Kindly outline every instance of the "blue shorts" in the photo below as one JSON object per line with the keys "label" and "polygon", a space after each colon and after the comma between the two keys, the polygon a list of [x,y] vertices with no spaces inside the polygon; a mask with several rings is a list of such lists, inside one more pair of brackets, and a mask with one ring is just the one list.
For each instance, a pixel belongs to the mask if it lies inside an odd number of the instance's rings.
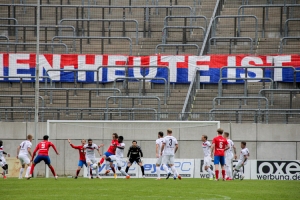
{"label": "blue shorts", "polygon": [[49,156],[45,156],[39,155],[34,159],[34,163],[37,164],[42,161],[46,162],[45,163],[45,164],[50,165],[51,163]]}
{"label": "blue shorts", "polygon": [[221,166],[225,165],[225,157],[223,156],[216,156],[215,154],[214,159],[214,164],[217,165],[218,165],[220,162]]}
{"label": "blue shorts", "polygon": [[107,158],[108,157],[112,155],[115,155],[109,152],[105,152],[104,154]]}
{"label": "blue shorts", "polygon": [[84,164],[87,168],[87,164],[86,161],[80,160],[79,159],[78,166],[82,168]]}

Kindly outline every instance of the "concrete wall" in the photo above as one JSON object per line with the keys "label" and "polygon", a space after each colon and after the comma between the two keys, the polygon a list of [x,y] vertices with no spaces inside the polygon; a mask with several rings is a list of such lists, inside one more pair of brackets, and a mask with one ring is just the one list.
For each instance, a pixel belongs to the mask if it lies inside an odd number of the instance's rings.
{"label": "concrete wall", "polygon": [[[200,139],[202,134],[207,134],[210,141],[216,134],[216,126],[210,125],[204,126],[198,122],[129,122],[103,121],[100,123],[89,123],[91,122],[82,123],[77,122],[71,123],[61,123],[51,124],[50,129],[50,139],[56,145],[60,155],[56,155],[53,150],[50,150],[51,161],[58,174],[74,174],[77,167],[78,157],[78,151],[71,148],[67,141],[69,137],[74,145],[79,145],[82,138],[86,139],[92,138],[96,144],[104,143],[105,147],[100,151],[105,152],[111,140],[111,134],[114,132],[124,136],[126,147],[125,153],[133,140],[137,140],[144,153],[144,157],[150,158],[155,157],[155,141],[157,137],[157,132],[162,131],[166,132],[167,128],[173,128],[173,134],[179,141],[179,150],[177,154],[177,158],[202,158],[203,154]],[[300,126],[296,124],[235,124],[221,123],[221,127],[226,131],[230,132],[232,140],[234,141],[239,153],[240,150],[240,142],[244,140],[249,148],[251,159],[274,160],[300,160]],[[0,122],[0,138],[4,143],[4,150],[14,156],[16,156],[17,146],[26,138],[27,134],[34,134],[34,123],[10,122]],[[39,130],[37,138],[40,140],[47,132],[47,123],[39,123]],[[40,176],[44,174],[45,164],[38,164],[36,170]]]}

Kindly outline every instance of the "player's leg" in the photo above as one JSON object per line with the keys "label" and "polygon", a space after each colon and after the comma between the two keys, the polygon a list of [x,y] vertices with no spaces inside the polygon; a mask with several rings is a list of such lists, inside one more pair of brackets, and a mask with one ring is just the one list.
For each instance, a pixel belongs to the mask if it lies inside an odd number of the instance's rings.
{"label": "player's leg", "polygon": [[77,179],[82,167],[83,167],[84,163],[84,162],[85,161],[79,160],[78,165],[78,169],[77,167],[75,179]]}
{"label": "player's leg", "polygon": [[20,156],[19,157],[19,158],[21,166],[19,173],[19,179],[22,179],[22,175],[24,171],[25,165],[25,161],[22,155]]}
{"label": "player's leg", "polygon": [[214,156],[215,173],[216,179],[217,181],[219,177],[219,170],[220,156]]}
{"label": "player's leg", "polygon": [[126,168],[125,172],[128,173],[128,171],[130,167],[134,161],[134,159],[130,158],[129,157],[129,161]]}
{"label": "player's leg", "polygon": [[125,172],[122,168],[122,166],[123,162],[121,158],[118,158],[116,161],[118,169],[121,173],[123,175],[127,178],[125,179],[129,179],[131,177],[128,175],[129,174]]}
{"label": "player's leg", "polygon": [[43,161],[44,159],[45,164],[48,165],[48,166],[52,173],[56,180],[58,178],[53,166],[51,164],[50,157],[48,156],[44,156]]}
{"label": "player's leg", "polygon": [[157,179],[158,180],[162,179],[160,177],[160,169],[162,161],[162,157],[161,155],[158,159],[157,157],[156,165]]}
{"label": "player's leg", "polygon": [[87,174],[89,179],[90,179],[93,177],[92,174],[91,170],[92,172],[91,167],[91,159],[88,157],[86,157],[87,169],[88,174]]}
{"label": "player's leg", "polygon": [[232,180],[232,159],[226,159],[225,163],[225,167],[227,178],[226,180]]}
{"label": "player's leg", "polygon": [[136,162],[136,164],[137,162],[139,166],[140,166],[142,174],[142,177],[145,178],[144,168],[143,163],[142,163],[140,158],[139,157],[135,160]]}
{"label": "player's leg", "polygon": [[6,179],[6,173],[8,166],[6,163],[5,158],[3,157],[1,157],[0,162],[0,167],[2,167],[3,171],[2,173],[3,177],[3,179]]}
{"label": "player's leg", "polygon": [[225,157],[224,156],[220,156],[220,161],[222,172],[222,178],[224,182],[225,180],[225,176],[226,174],[225,169],[224,165],[225,167]]}
{"label": "player's leg", "polygon": [[204,157],[204,169],[209,173],[209,177],[211,177],[208,179],[213,180],[213,178],[215,174],[214,173],[210,168],[211,158],[209,157]]}
{"label": "player's leg", "polygon": [[174,179],[175,181],[177,177],[179,180],[181,180],[181,175],[179,174],[178,173],[175,167],[174,162],[175,164],[174,155],[170,155],[169,162],[170,167],[171,165],[171,169],[174,175]]}
{"label": "player's leg", "polygon": [[237,174],[239,173],[242,165],[242,161],[239,160],[236,166],[235,167],[233,174],[233,179],[235,179]]}
{"label": "player's leg", "polygon": [[42,157],[38,155],[34,160],[31,166],[31,167],[29,175],[27,179],[30,179],[31,178],[36,164],[38,164],[42,159]]}
{"label": "player's leg", "polygon": [[167,166],[168,162],[168,158],[167,155],[163,155],[162,158],[162,165],[165,172],[166,170],[167,175],[166,179],[168,179],[171,174],[169,171],[168,167]]}
{"label": "player's leg", "polygon": [[113,162],[112,160],[109,164],[109,165],[112,170],[114,174],[114,178],[116,179],[117,177],[116,171],[114,165],[113,166]]}

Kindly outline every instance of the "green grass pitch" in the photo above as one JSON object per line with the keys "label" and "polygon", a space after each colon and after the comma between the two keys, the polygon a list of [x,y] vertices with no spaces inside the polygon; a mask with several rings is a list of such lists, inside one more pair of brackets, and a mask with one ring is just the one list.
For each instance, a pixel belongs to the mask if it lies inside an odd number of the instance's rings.
{"label": "green grass pitch", "polygon": [[115,179],[94,179],[90,180],[85,178],[80,178],[76,179],[70,178],[60,178],[56,180],[53,178],[34,178],[30,180],[13,178],[9,178],[5,180],[0,178],[0,199],[9,200],[30,199],[49,200],[53,199],[68,200],[99,199],[103,200],[108,199],[118,199],[122,200],[137,199],[147,200],[184,199],[190,200],[203,199],[298,199],[300,195],[300,181],[274,181],[252,180],[218,181],[210,181],[206,179],[189,179],[175,180],[171,179],[167,180],[164,178],[158,181],[154,179],[125,179],[121,178]]}

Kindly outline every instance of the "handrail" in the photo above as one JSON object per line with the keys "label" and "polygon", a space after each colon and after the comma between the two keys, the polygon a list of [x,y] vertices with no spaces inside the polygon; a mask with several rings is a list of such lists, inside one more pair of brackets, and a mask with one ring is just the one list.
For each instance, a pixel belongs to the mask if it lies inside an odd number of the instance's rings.
{"label": "handrail", "polygon": [[[62,19],[59,21],[59,25],[61,25],[62,22],[67,21],[74,21],[78,22],[79,21],[88,21],[86,22],[94,21],[111,22],[124,22],[123,25],[123,34],[125,37],[125,22],[134,22],[136,25],[136,44],[137,46],[139,42],[138,39],[139,39],[138,34],[139,32],[138,27],[139,25],[137,20],[133,19],[68,19],[64,18],[66,19]],[[90,27],[88,23],[88,38],[90,34]],[[103,22],[102,26],[103,32],[104,30],[104,24]],[[77,31],[78,29],[78,23],[77,25]],[[109,30],[110,32],[110,29]],[[110,36],[110,33],[109,34]],[[78,34],[77,35],[78,37]]]}
{"label": "handrail", "polygon": [[[160,103],[161,101],[159,97],[155,96],[109,96],[106,100],[106,108],[109,109],[108,105],[109,105],[108,103],[111,98],[124,99],[131,99],[133,100],[132,102],[132,106],[134,106],[134,101],[136,99],[156,99],[158,103],[158,105],[157,103],[158,108],[157,112],[160,113]],[[158,113],[158,120],[160,120],[160,116]],[[122,106],[120,104],[119,104],[119,106]],[[122,107],[120,107],[118,107],[120,108]]]}
{"label": "handrail", "polygon": [[[129,53],[130,56],[132,53],[132,39],[128,37],[110,37],[94,36],[88,36],[90,37],[82,36],[54,36],[52,39],[52,43],[53,43],[55,39],[73,39],[73,45],[76,52],[76,44],[74,40],[75,39],[81,39],[79,40],[82,41],[82,39],[110,39],[108,40],[112,39],[127,40],[129,41],[130,52]],[[82,53],[82,42],[81,41],[80,43],[80,53]],[[102,43],[102,49],[104,45]]]}
{"label": "handrail", "polygon": [[[18,25],[18,20],[16,18],[12,18],[8,17],[10,18],[0,18],[0,20],[8,20],[8,24],[10,25],[10,20],[13,20],[15,25]],[[8,34],[11,35],[11,30],[9,26],[8,30]],[[17,26],[15,29],[15,35],[17,35],[18,31]],[[18,37],[17,38],[16,36],[15,41],[18,42]]]}
{"label": "handrail", "polygon": [[240,21],[240,18],[254,18],[255,20],[255,43],[257,46],[258,40],[258,20],[256,16],[254,15],[220,15],[222,16],[217,16],[213,18],[212,35],[212,37],[215,37],[216,35],[216,21],[220,18],[234,18],[234,37],[239,37],[240,35],[241,27],[239,22],[237,26],[237,19],[238,17]]}
{"label": "handrail", "polygon": [[[8,42],[4,43],[6,42],[0,42],[0,45],[8,45],[7,52],[8,54],[10,50],[9,49],[9,45],[14,45],[15,47],[15,53],[17,53],[17,51],[16,46],[25,45],[23,46],[30,45],[37,45],[37,43],[24,43]],[[64,43],[39,43],[39,45],[50,46],[51,46],[52,50],[52,55],[54,52],[54,46],[61,46],[65,47],[65,53],[68,54],[68,48],[66,44]]]}
{"label": "handrail", "polygon": [[[148,68],[164,68],[168,70],[168,78],[167,80],[168,88],[170,88],[170,70],[168,66],[141,66],[143,65],[139,66],[135,66],[123,65],[113,65],[115,66],[110,65],[108,66],[99,66],[97,69],[98,73],[101,68],[125,68],[125,77],[129,76],[128,75],[128,68],[139,68],[143,69]],[[99,72],[97,75],[97,88],[99,88]],[[170,95],[170,91],[168,91],[168,98]],[[126,85],[126,90],[128,87],[128,85]]]}
{"label": "handrail", "polygon": [[283,8],[286,9],[287,7],[287,11],[286,15],[288,20],[290,18],[289,14],[289,8],[292,7],[300,7],[300,5],[298,4],[271,4],[267,5],[241,5],[238,9],[238,15],[243,15],[244,13],[244,9],[251,8],[261,8],[263,9],[262,14],[262,36],[264,39],[265,35],[265,24],[266,18],[268,21],[268,8],[280,8],[280,15],[279,13],[280,19],[280,24],[279,31],[283,36],[282,31],[282,25],[283,17],[284,13]]}
{"label": "handrail", "polygon": [[215,16],[220,15],[221,13],[221,11],[223,7],[225,0],[217,0],[213,13],[211,17],[210,22],[206,31],[206,34],[204,38],[201,50],[199,55],[202,56],[202,55],[207,53],[208,45],[208,41],[211,36],[212,32],[211,34],[212,28],[211,30],[213,20]]}
{"label": "handrail", "polygon": [[261,96],[265,96],[262,93],[266,94],[265,93],[265,92],[270,91],[271,93],[271,105],[273,105],[274,100],[273,95],[274,91],[275,93],[280,92],[284,93],[285,92],[290,94],[289,99],[289,105],[290,109],[292,109],[292,105],[293,93],[299,93],[300,91],[300,89],[261,89],[258,94]]}
{"label": "handrail", "polygon": [[280,40],[280,48],[279,53],[282,54],[283,52],[283,44],[285,40],[294,39],[295,39],[299,40],[300,38],[300,36],[295,36],[297,37],[282,37]]}
{"label": "handrail", "polygon": [[[225,80],[244,80],[245,83],[247,83],[247,80],[269,80],[271,83],[271,88],[273,88],[274,83],[273,79],[264,77],[260,78],[220,78],[218,82],[218,97],[222,97],[223,96],[222,91],[222,81]],[[247,86],[248,85],[244,84],[244,95],[245,97],[249,95],[248,94]],[[218,104],[220,105],[220,101]],[[246,105],[246,100],[245,103]]]}
{"label": "handrail", "polygon": [[300,18],[290,18],[292,19],[288,19],[285,21],[284,30],[284,37],[288,37],[288,31],[289,33],[288,27],[288,23],[292,21],[299,21],[300,23]]}
{"label": "handrail", "polygon": [[[167,83],[167,80],[164,78],[155,77],[151,78],[143,77],[144,78],[128,77],[118,77],[120,78],[115,78],[113,87],[115,88],[116,86],[116,81],[119,80],[143,80],[143,82],[144,84],[145,82],[145,80],[163,80],[164,82],[165,87],[164,92],[164,103],[166,106],[167,102],[167,94],[169,90]],[[143,92],[145,96],[145,85],[143,84]],[[141,96],[141,89],[139,86],[139,96]]]}
{"label": "handrail", "polygon": [[210,54],[211,42],[213,39],[215,44],[215,40],[225,40],[225,41],[229,40],[230,43],[229,54],[231,54],[232,45],[232,41],[233,39],[236,44],[236,40],[242,40],[240,41],[249,40],[250,42],[250,54],[254,53],[253,52],[253,39],[249,37],[211,37],[209,40],[208,54],[209,52]]}
{"label": "handrail", "polygon": [[0,35],[0,38],[2,38],[6,39],[7,42],[9,42],[9,40],[8,36],[2,35]]}
{"label": "handrail", "polygon": [[192,101],[194,101],[195,96],[195,92],[200,86],[200,77],[198,75],[199,71],[200,73],[200,68],[196,67],[198,68],[195,68],[194,74],[189,87],[185,100],[181,113],[181,120],[185,120],[189,119],[184,115],[186,114],[188,109],[192,106]]}
{"label": "handrail", "polygon": [[[217,97],[213,98],[213,103],[212,105],[214,110],[216,105],[215,103],[217,99],[218,101],[219,102],[220,102],[220,100],[234,99],[238,100],[247,99],[245,100],[253,99],[262,100],[262,99],[266,101],[265,108],[266,109],[268,109],[269,100],[265,97],[244,97],[238,96],[234,97],[230,96],[231,97]],[[259,106],[258,104],[259,108],[257,109],[260,109],[260,102],[259,100]],[[238,108],[241,108],[241,104],[239,104],[240,107]],[[219,103],[218,104],[220,105]]]}
{"label": "handrail", "polygon": [[195,55],[199,55],[200,49],[200,47],[196,44],[158,44],[157,46],[156,44],[155,50],[155,54],[158,54],[158,48],[161,47],[165,46],[165,47],[169,46],[174,47],[175,45],[176,49],[176,55],[178,55],[178,48],[179,46],[186,47],[190,47],[192,46],[197,48],[197,52],[196,52],[197,54]]}

